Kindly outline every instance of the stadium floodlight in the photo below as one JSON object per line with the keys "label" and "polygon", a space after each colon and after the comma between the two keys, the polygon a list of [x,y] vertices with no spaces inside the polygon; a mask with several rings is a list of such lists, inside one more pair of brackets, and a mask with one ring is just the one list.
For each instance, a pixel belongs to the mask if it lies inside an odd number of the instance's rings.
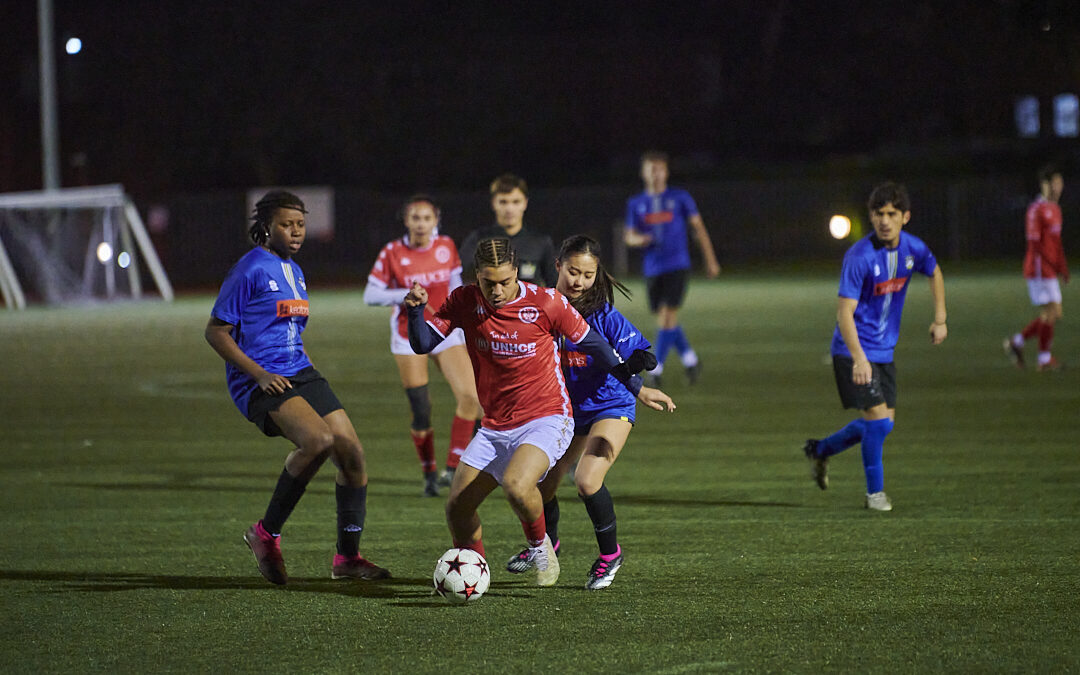
{"label": "stadium floodlight", "polygon": [[139,254],[163,300],[171,301],[175,295],[137,209],[120,184],[105,186],[0,194],[0,293],[9,309],[23,309],[29,300],[49,304],[67,304],[90,301],[114,301],[125,295],[135,298],[144,296],[139,264]]}
{"label": "stadium floodlight", "polygon": [[839,240],[848,237],[851,232],[852,226],[850,218],[843,215],[838,214],[831,217],[829,224],[829,231],[832,237]]}
{"label": "stadium floodlight", "polygon": [[77,37],[72,37],[67,40],[65,44],[65,50],[67,54],[72,55],[80,53],[83,45],[81,40]]}

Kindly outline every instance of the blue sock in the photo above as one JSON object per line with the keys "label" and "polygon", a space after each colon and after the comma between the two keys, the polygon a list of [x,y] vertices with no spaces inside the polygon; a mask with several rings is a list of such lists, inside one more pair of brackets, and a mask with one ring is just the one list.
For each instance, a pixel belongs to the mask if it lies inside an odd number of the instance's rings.
{"label": "blue sock", "polygon": [[883,491],[884,484],[883,457],[883,444],[886,437],[893,429],[894,423],[891,419],[886,418],[877,420],[865,420],[865,430],[862,441],[862,456],[867,486],[867,493],[870,494]]}
{"label": "blue sock", "polygon": [[691,348],[689,342],[684,333],[681,325],[678,325],[672,329],[674,346],[680,355],[685,355]]}
{"label": "blue sock", "polygon": [[675,329],[660,329],[657,334],[656,347],[656,356],[658,363],[662,365],[666,358],[667,353],[674,344],[675,334]]}
{"label": "blue sock", "polygon": [[858,418],[836,432],[819,441],[817,448],[818,455],[822,457],[828,457],[847,449],[863,439],[866,421]]}

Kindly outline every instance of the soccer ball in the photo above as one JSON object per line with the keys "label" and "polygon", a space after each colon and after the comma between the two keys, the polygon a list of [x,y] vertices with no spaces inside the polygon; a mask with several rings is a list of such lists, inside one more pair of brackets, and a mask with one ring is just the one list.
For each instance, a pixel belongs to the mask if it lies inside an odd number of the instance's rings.
{"label": "soccer ball", "polygon": [[478,599],[489,588],[490,576],[488,565],[484,557],[471,549],[461,548],[450,548],[437,561],[433,576],[434,587],[437,593],[451,603],[458,604]]}

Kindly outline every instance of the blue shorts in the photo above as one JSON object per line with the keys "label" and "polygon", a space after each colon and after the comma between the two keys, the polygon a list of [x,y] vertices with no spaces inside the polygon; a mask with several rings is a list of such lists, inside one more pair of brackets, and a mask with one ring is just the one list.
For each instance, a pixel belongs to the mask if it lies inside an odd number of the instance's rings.
{"label": "blue shorts", "polygon": [[636,403],[629,404],[593,411],[574,411],[574,417],[575,423],[574,436],[583,436],[589,433],[593,424],[601,419],[618,419],[635,424]]}

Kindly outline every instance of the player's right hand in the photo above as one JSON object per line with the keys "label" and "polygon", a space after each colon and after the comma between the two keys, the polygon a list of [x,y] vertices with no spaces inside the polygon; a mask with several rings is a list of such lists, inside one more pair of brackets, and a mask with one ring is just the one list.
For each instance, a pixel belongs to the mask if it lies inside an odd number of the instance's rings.
{"label": "player's right hand", "polygon": [[421,305],[426,304],[428,300],[428,294],[425,288],[417,282],[414,281],[412,286],[409,292],[405,298],[404,302],[407,307],[415,307]]}
{"label": "player's right hand", "polygon": [[263,375],[260,375],[256,380],[257,384],[262,391],[269,395],[279,395],[292,388],[291,382],[286,377],[264,371]]}
{"label": "player's right hand", "polygon": [[872,378],[872,368],[869,361],[864,359],[860,361],[855,361],[853,365],[852,376],[853,383],[857,385],[865,385],[870,383]]}

